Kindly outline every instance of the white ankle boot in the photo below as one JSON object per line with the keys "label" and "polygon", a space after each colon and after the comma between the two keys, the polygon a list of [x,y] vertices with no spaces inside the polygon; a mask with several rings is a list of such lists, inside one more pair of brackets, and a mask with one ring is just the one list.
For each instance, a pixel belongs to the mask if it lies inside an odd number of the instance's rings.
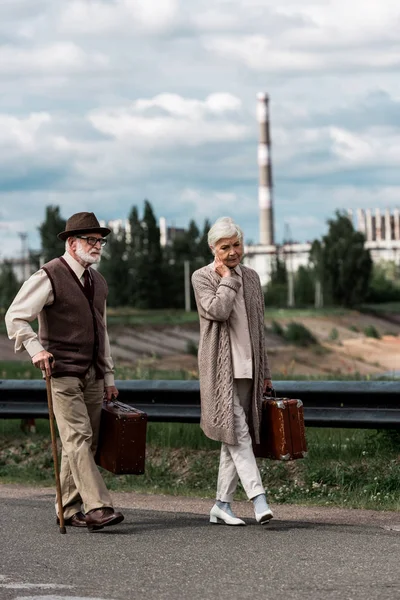
{"label": "white ankle boot", "polygon": [[267,502],[265,492],[264,494],[260,494],[256,496],[252,499],[254,506],[255,517],[258,523],[263,524],[267,523],[271,519],[273,518],[273,514]]}
{"label": "white ankle boot", "polygon": [[215,503],[210,512],[210,523],[218,524],[234,525],[232,526],[241,525],[245,525],[244,521],[234,516],[229,515],[228,513],[224,511],[216,505]]}
{"label": "white ankle boot", "polygon": [[260,513],[258,513],[255,509],[255,517],[258,523],[262,525],[268,523],[273,517],[273,513],[267,503],[267,508]]}

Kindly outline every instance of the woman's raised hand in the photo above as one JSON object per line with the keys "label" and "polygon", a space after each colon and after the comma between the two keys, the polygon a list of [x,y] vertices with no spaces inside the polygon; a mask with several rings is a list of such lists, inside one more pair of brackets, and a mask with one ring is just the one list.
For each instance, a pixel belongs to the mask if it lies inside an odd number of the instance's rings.
{"label": "woman's raised hand", "polygon": [[230,277],[231,275],[231,271],[229,267],[225,265],[219,257],[215,256],[215,271],[222,277]]}

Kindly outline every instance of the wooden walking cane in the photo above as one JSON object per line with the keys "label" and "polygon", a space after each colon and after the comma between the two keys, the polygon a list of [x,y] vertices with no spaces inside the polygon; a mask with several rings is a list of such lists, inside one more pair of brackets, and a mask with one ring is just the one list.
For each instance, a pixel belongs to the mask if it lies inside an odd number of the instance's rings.
{"label": "wooden walking cane", "polygon": [[64,521],[63,508],[62,504],[60,480],[58,462],[57,446],[53,406],[51,384],[51,376],[46,375],[46,385],[50,427],[53,459],[54,465],[56,484],[56,491],[59,519],[60,531],[61,535],[66,533],[66,529]]}

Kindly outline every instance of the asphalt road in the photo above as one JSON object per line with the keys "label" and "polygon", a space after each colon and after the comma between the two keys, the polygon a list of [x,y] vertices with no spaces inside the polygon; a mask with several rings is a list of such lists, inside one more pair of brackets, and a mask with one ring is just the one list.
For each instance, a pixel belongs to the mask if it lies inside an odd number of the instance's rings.
{"label": "asphalt road", "polygon": [[264,528],[247,517],[247,527],[238,528],[210,525],[206,514],[124,508],[125,520],[121,525],[94,533],[68,528],[67,535],[61,535],[55,523],[53,509],[53,494],[51,490],[40,497],[2,497],[0,516],[0,600],[205,600],[337,600],[400,600],[400,532],[376,522],[346,524],[339,518],[328,521],[276,518]]}

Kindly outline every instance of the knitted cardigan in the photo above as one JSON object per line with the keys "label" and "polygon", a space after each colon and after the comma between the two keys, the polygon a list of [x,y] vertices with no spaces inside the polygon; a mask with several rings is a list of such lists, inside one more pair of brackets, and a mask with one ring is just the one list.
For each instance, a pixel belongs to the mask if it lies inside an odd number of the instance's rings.
{"label": "knitted cardigan", "polygon": [[[230,340],[229,319],[237,293],[242,283],[233,277],[222,278],[208,265],[194,272],[192,276],[192,283],[196,300],[200,323],[200,337],[198,357],[201,401],[201,427],[207,437],[229,444],[237,445],[237,438],[234,425],[233,370]],[[253,382],[252,399],[248,420],[255,442],[259,444],[259,436],[262,396],[264,379],[271,379],[265,347],[264,328],[264,300],[258,274],[252,269],[241,264],[244,298],[247,315],[253,355]]]}

